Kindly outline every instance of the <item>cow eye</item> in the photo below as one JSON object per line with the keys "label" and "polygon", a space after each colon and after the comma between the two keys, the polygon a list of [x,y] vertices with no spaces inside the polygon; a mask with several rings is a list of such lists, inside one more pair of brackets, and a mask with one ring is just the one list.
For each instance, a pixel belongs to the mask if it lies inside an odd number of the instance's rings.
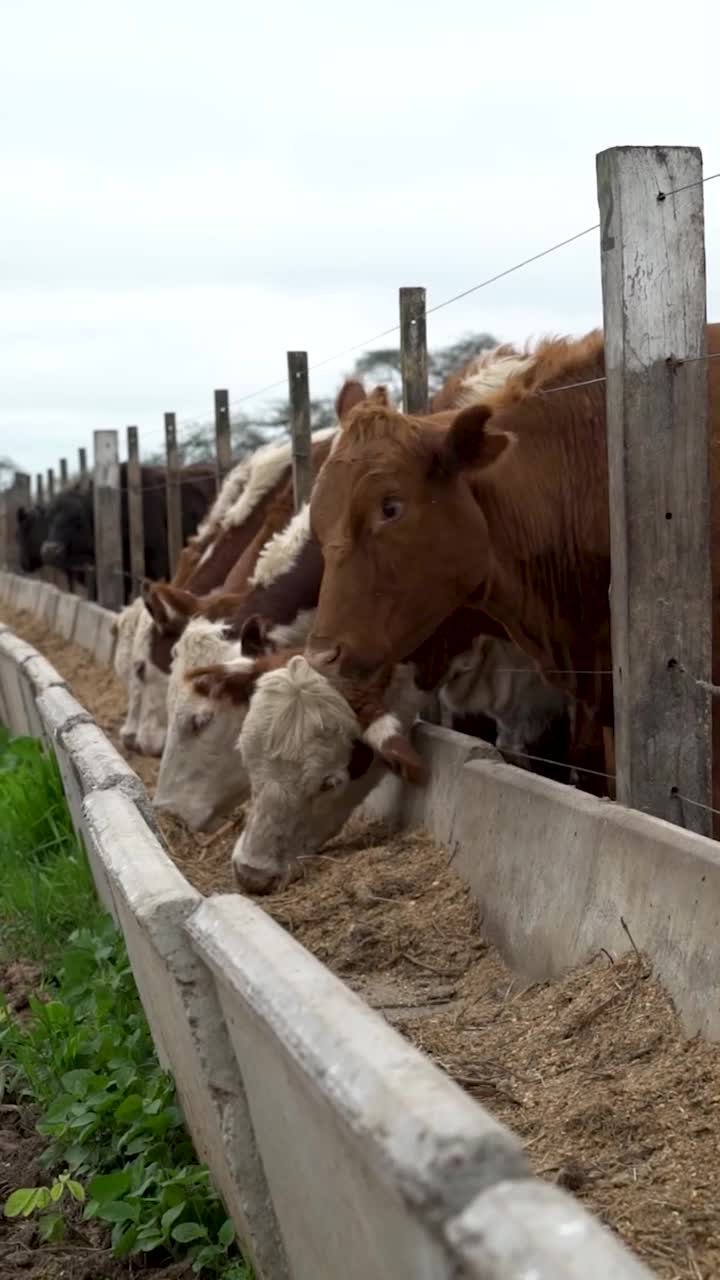
{"label": "cow eye", "polygon": [[344,770],[340,770],[326,776],[322,781],[319,790],[322,792],[329,792],[339,789],[345,784],[347,775]]}
{"label": "cow eye", "polygon": [[209,723],[212,717],[212,712],[208,709],[192,714],[189,724],[190,731],[193,736],[199,735],[206,727]]}
{"label": "cow eye", "polygon": [[135,664],[135,673],[138,679],[143,683],[145,679],[145,661],[137,661]]}
{"label": "cow eye", "polygon": [[381,503],[381,512],[383,521],[388,522],[398,519],[403,514],[404,506],[402,501],[396,497],[384,497]]}

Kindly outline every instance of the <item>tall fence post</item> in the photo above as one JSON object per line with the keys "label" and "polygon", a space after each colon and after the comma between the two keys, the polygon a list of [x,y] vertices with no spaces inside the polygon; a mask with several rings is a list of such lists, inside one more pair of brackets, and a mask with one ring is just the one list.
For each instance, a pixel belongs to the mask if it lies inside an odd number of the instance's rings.
{"label": "tall fence post", "polygon": [[426,322],[426,290],[421,287],[402,287],[399,292],[401,347],[401,365],[403,400],[403,411],[407,414],[417,415],[426,414],[428,407],[428,372]]}
{"label": "tall fence post", "polygon": [[127,468],[129,541],[132,594],[139,594],[145,573],[144,534],[142,479],[139,450],[138,428],[134,426],[127,426],[127,450],[128,464]]}
{"label": "tall fence post", "polygon": [[68,480],[68,466],[67,459],[61,458],[59,462],[60,479],[59,486],[61,491],[67,488]]}
{"label": "tall fence post", "polygon": [[307,352],[287,352],[290,407],[291,411],[290,424],[291,433],[294,506],[296,513],[309,498],[312,486],[311,422],[310,415],[309,382]]}
{"label": "tall fence post", "polygon": [[710,698],[698,682],[711,680],[711,591],[706,340],[706,295],[701,152],[694,148],[618,147],[597,156],[605,342],[611,557],[611,604],[617,798],[622,803],[710,835],[712,786]]}
{"label": "tall fence post", "polygon": [[53,501],[55,494],[55,483],[54,470],[51,468],[47,468],[47,484],[48,504]]}
{"label": "tall fence post", "polygon": [[44,505],[44,478],[42,473],[36,473],[36,500],[39,505]]}
{"label": "tall fence post", "polygon": [[214,394],[215,424],[217,482],[218,492],[224,479],[232,467],[232,450],[229,402],[229,392],[224,389],[215,389]]}
{"label": "tall fence post", "polygon": [[122,546],[120,472],[118,442],[118,432],[114,430],[96,430],[94,434],[94,483],[93,490],[95,546],[96,584],[98,602],[107,609],[118,610],[124,605],[124,588]]}
{"label": "tall fence post", "polygon": [[175,572],[182,549],[182,513],[181,506],[179,454],[177,445],[176,424],[176,417],[174,412],[166,412],[164,416],[167,470],[166,477],[167,512],[167,534],[170,575],[171,579]]}
{"label": "tall fence post", "polygon": [[4,513],[2,536],[1,540],[3,545],[2,558],[9,569],[15,570],[20,567],[20,561],[17,534],[18,513],[21,509],[30,507],[31,497],[30,476],[21,472],[15,472],[12,485],[5,490],[2,496]]}
{"label": "tall fence post", "polygon": [[87,487],[87,457],[86,450],[83,446],[78,449],[78,458],[79,480],[80,485],[83,489]]}

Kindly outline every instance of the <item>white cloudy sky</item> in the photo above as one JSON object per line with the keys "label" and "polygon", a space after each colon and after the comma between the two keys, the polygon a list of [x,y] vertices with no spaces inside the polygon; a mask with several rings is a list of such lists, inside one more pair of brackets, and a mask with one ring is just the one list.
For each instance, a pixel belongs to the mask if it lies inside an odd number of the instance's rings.
{"label": "white cloudy sky", "polygon": [[[706,174],[720,169],[717,88],[720,10],[708,0],[607,0],[591,5],[568,0],[497,5],[475,0],[367,0],[351,7],[336,0],[194,0],[0,0],[0,449],[32,473],[92,442],[92,429],[137,423],[148,446],[158,444],[164,409],[175,409],[181,423],[210,411],[213,386],[225,386],[239,399],[284,376],[286,348],[305,348],[316,362],[395,323],[399,284],[424,284],[431,304],[597,221],[594,153],[615,144],[687,143],[703,147]],[[547,330],[579,332],[600,321],[599,248],[595,234],[429,318],[429,342],[437,347],[479,328],[516,341]],[[720,312],[720,180],[705,187],[710,317]],[[333,392],[353,360],[347,357],[327,365],[313,377],[313,392]]]}

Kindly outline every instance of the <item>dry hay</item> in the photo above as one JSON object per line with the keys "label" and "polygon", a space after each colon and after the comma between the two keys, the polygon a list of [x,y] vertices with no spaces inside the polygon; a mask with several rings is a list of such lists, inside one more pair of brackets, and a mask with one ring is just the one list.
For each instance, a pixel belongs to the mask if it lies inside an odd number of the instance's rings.
{"label": "dry hay", "polygon": [[[388,840],[380,828],[354,821],[318,855],[304,859],[300,877],[283,892],[257,902],[522,1139],[536,1174],[569,1189],[628,1243],[660,1277],[709,1280],[720,1275],[720,1055],[716,1046],[685,1038],[671,1002],[632,946],[621,959],[605,953],[561,981],[522,988],[493,949],[483,944],[477,907],[448,863],[448,854],[422,833],[404,833]],[[121,692],[106,670],[99,672],[82,652],[46,634],[41,624],[10,618],[19,634],[39,645],[112,737],[122,711]],[[236,831],[226,831],[209,843],[167,818],[163,825],[172,856],[188,878],[205,892],[232,890],[228,856]],[[157,763],[145,761],[147,781]]]}

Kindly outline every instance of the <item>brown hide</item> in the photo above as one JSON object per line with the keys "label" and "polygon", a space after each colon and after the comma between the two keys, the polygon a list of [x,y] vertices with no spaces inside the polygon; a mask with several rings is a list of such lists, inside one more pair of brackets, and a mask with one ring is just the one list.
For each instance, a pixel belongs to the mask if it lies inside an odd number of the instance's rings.
{"label": "brown hide", "polygon": [[[425,644],[446,618],[463,605],[476,605],[488,613],[552,680],[580,701],[591,727],[581,721],[579,747],[590,738],[596,751],[604,726],[612,726],[612,680],[602,673],[611,670],[608,588],[610,568],[604,381],[572,389],[570,385],[604,377],[602,335],[594,334],[578,342],[556,341],[541,345],[529,370],[512,376],[491,407],[413,418],[364,403],[344,419],[342,435],[311,497],[311,521],[325,558],[325,570],[309,652],[332,653],[337,669],[360,677],[403,659]],[[720,457],[711,449],[713,576],[713,680],[720,682]],[[711,440],[720,447],[720,360],[707,361]],[[708,354],[720,355],[720,325],[708,325]],[[714,757],[720,762],[720,708],[713,708]],[[720,808],[720,767],[715,770],[715,806]],[[554,396],[540,393],[561,387],[571,388]]]}

